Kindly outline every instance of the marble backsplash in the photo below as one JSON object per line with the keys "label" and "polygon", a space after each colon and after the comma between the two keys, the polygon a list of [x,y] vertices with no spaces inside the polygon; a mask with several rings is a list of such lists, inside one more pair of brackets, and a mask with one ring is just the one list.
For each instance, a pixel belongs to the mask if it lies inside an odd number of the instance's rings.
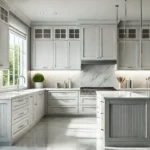
{"label": "marble backsplash", "polygon": [[[72,86],[73,88],[84,87],[118,87],[118,83],[116,79],[115,70],[116,66],[114,65],[83,65],[81,71],[33,71],[31,72],[31,76],[32,78],[34,74],[38,72],[43,74],[45,78],[44,85],[44,87],[49,88],[54,88],[56,85],[56,83],[59,83],[62,88],[63,86],[64,81],[68,82],[69,77],[72,81]],[[32,83],[32,88],[33,86],[33,81]]]}

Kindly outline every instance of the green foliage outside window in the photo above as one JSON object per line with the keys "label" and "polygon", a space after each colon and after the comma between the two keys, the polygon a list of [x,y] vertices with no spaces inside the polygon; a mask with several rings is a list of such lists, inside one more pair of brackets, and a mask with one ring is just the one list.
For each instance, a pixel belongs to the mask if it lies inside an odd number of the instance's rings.
{"label": "green foliage outside window", "polygon": [[9,56],[9,70],[4,70],[3,73],[3,86],[10,86],[15,85],[17,84],[17,80],[20,72],[20,46],[16,44],[16,46],[15,44],[13,49],[13,45],[10,45]]}

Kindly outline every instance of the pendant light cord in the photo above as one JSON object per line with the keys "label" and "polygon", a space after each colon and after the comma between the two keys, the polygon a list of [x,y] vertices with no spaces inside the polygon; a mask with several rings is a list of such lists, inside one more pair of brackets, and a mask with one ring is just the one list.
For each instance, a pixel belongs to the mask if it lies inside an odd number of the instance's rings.
{"label": "pendant light cord", "polygon": [[125,17],[124,22],[125,20],[124,25],[124,37],[125,35],[124,40],[124,51],[126,51],[126,41],[127,35],[126,26],[126,22],[127,18],[126,20],[127,16],[127,0],[125,0]]}

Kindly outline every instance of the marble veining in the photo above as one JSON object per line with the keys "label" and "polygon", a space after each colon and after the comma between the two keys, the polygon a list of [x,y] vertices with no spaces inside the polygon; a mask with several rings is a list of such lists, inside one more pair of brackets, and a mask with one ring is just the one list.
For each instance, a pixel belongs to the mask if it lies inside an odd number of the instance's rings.
{"label": "marble veining", "polygon": [[[83,65],[82,67],[82,71],[41,71],[45,77],[46,81],[45,79],[44,86],[47,88],[53,88],[57,82],[61,84],[61,87],[63,87],[63,85],[64,81],[68,82],[68,78],[71,78],[72,80],[72,86],[73,88],[82,87],[118,87],[118,82],[117,82],[115,74],[115,70],[116,66],[114,65]],[[31,73],[31,77],[32,76],[39,71],[32,71]],[[32,85],[33,87],[33,84]]]}

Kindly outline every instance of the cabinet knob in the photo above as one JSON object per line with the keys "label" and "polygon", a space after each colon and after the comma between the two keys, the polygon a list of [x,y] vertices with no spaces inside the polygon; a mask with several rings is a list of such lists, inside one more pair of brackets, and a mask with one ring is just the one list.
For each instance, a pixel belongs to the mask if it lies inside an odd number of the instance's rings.
{"label": "cabinet knob", "polygon": [[1,67],[4,65],[0,64],[0,68]]}

